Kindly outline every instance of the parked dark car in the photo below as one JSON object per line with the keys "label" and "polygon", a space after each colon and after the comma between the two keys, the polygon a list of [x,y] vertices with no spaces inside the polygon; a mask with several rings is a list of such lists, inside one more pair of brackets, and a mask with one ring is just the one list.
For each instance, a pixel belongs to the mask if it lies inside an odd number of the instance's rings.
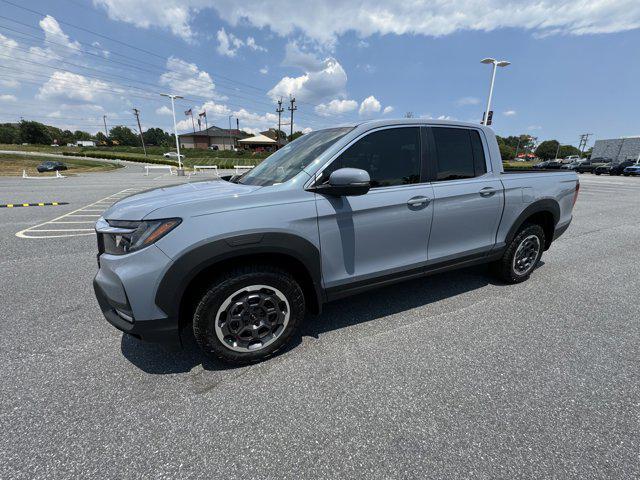
{"label": "parked dark car", "polygon": [[535,169],[559,169],[562,167],[562,163],[558,161],[544,161],[542,162],[537,164],[532,167]]}
{"label": "parked dark car", "polygon": [[578,166],[583,162],[581,161],[574,161],[572,162],[567,164],[563,164],[560,168],[562,169],[569,170],[573,170],[575,171]]}
{"label": "parked dark car", "polygon": [[67,170],[67,166],[63,162],[55,161],[47,161],[37,166],[37,171],[41,173],[46,172],[51,172],[56,171]]}
{"label": "parked dark car", "polygon": [[636,163],[634,160],[626,160],[622,162],[602,165],[595,168],[593,172],[597,175],[605,174],[614,175],[619,175],[623,174],[625,168],[632,165]]}
{"label": "parked dark car", "polygon": [[596,167],[610,163],[612,160],[609,158],[602,158],[598,157],[600,158],[595,158],[585,161],[575,168],[576,173],[587,173],[585,172],[593,173]]}

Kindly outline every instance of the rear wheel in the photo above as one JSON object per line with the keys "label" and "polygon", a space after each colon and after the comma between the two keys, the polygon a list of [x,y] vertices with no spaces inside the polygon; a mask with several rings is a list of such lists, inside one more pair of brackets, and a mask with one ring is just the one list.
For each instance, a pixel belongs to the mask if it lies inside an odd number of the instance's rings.
{"label": "rear wheel", "polygon": [[253,363],[272,356],[281,349],[292,339],[303,319],[305,311],[304,295],[300,286],[288,272],[271,266],[266,265],[241,267],[230,270],[214,281],[210,288],[205,292],[195,310],[193,325],[195,339],[206,354],[215,356],[228,363],[239,364]]}
{"label": "rear wheel", "polygon": [[499,277],[506,282],[511,283],[519,283],[528,279],[530,275],[541,258],[545,243],[545,236],[544,231],[540,225],[534,224],[525,224],[507,247],[501,259],[494,264],[494,266]]}

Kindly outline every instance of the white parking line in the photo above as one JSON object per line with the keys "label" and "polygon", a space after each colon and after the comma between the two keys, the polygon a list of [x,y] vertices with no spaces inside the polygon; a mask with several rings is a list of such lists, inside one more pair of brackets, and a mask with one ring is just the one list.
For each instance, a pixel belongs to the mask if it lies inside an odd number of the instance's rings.
{"label": "white parking line", "polygon": [[[83,236],[94,235],[94,228],[76,228],[83,224],[94,224],[96,219],[102,216],[98,213],[82,213],[85,212],[102,212],[112,204],[119,199],[141,190],[143,188],[129,188],[113,194],[65,214],[43,223],[29,227],[14,234],[20,238],[57,238]],[[62,228],[64,224],[70,224],[68,228]],[[54,227],[59,225],[61,228]],[[52,226],[55,228],[47,228]]]}

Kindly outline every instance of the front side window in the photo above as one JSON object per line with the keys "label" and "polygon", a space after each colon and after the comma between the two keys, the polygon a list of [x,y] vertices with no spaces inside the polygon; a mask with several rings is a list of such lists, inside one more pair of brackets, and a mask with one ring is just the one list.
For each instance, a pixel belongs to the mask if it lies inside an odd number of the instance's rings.
{"label": "front side window", "polygon": [[486,164],[481,140],[479,134],[476,130],[445,127],[432,127],[437,157],[437,165],[436,180],[440,181],[449,180],[472,178],[486,173]]}
{"label": "front side window", "polygon": [[323,173],[325,181],[332,172],[340,168],[356,168],[365,170],[369,173],[371,180],[371,187],[382,187],[418,183],[420,179],[420,131],[418,127],[404,127],[380,130],[369,134],[359,140],[351,146],[327,167]]}

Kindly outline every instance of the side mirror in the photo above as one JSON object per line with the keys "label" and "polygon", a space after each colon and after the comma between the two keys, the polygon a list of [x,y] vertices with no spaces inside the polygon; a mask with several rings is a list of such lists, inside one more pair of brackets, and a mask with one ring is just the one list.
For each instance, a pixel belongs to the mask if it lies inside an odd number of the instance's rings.
{"label": "side mirror", "polygon": [[336,196],[354,196],[366,194],[370,188],[370,177],[367,171],[361,169],[351,168],[342,168],[331,173],[327,184],[317,186],[313,189],[318,193]]}

